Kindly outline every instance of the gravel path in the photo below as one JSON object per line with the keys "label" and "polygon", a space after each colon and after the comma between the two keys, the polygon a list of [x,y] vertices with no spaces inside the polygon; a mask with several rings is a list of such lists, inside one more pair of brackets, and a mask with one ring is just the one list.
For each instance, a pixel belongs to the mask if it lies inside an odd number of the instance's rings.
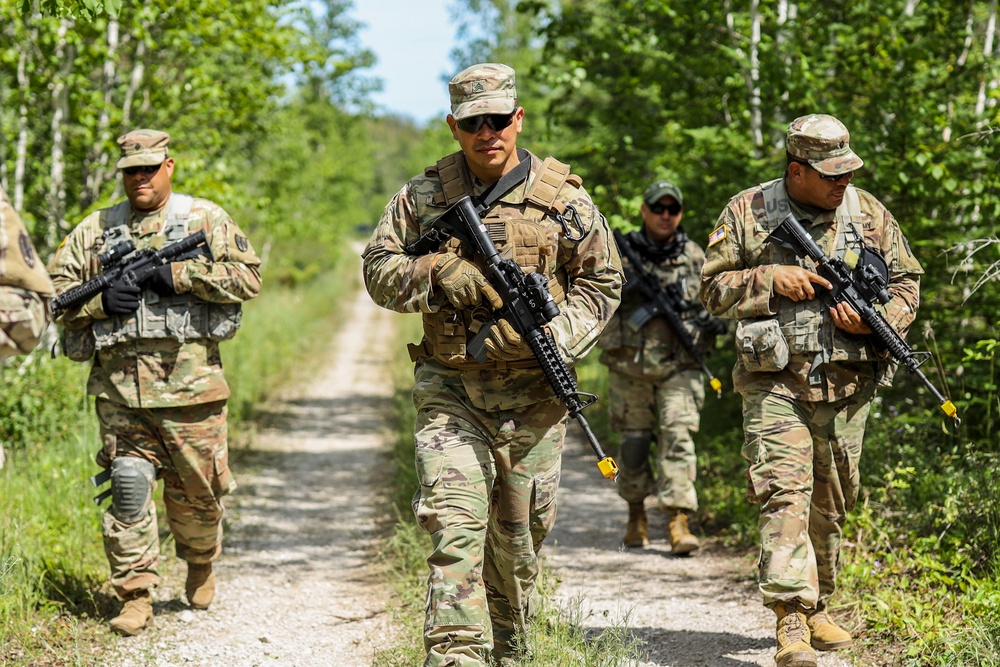
{"label": "gravel path", "polygon": [[[557,593],[561,606],[582,612],[584,626],[595,631],[611,626],[628,627],[633,635],[644,642],[646,655],[639,667],[737,667],[751,665],[774,667],[774,614],[762,606],[754,583],[756,553],[739,558],[708,543],[691,557],[672,557],[666,535],[666,517],[647,498],[651,543],[647,549],[623,549],[621,542],[627,519],[627,504],[617,496],[613,484],[599,475],[596,460],[574,425],[570,425],[559,496],[559,512],[556,525],[543,552],[562,580]],[[819,667],[848,667],[851,663],[840,654],[819,653]]]}
{"label": "gravel path", "polygon": [[[182,600],[186,565],[171,557],[155,602],[156,628],[142,635],[118,641],[119,658],[111,664],[127,667],[139,666],[272,667],[369,667],[375,649],[393,641],[378,574],[369,564],[374,549],[374,511],[372,504],[386,437],[383,429],[392,391],[383,364],[390,356],[392,313],[376,307],[364,291],[360,290],[345,316],[350,323],[332,343],[333,357],[323,372],[296,397],[269,407],[268,428],[257,435],[247,457],[259,474],[235,473],[240,487],[228,501],[227,532],[223,554],[216,566],[220,582],[216,599],[208,611],[191,611]],[[172,544],[163,549],[172,554]]]}

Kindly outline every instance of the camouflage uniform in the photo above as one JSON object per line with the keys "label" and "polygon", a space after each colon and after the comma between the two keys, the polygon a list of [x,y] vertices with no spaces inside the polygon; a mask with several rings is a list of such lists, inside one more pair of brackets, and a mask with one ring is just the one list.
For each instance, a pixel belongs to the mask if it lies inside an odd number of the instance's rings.
{"label": "camouflage uniform", "polygon": [[8,356],[29,353],[39,341],[47,322],[47,299],[54,294],[52,283],[32,244],[30,237],[4,191],[0,187],[0,359]]}
{"label": "camouflage uniform", "polygon": [[[64,327],[64,350],[74,360],[93,358],[87,389],[95,399],[103,444],[96,461],[105,468],[117,457],[139,457],[155,465],[157,478],[164,480],[164,501],[178,556],[192,564],[211,563],[221,552],[223,507],[221,499],[236,487],[228,466],[226,401],[230,393],[223,371],[218,342],[234,335],[239,323],[239,304],[258,295],[260,287],[260,261],[242,230],[220,206],[206,199],[187,198],[188,212],[175,218],[172,204],[185,196],[173,193],[165,206],[152,212],[134,211],[128,200],[90,214],[64,239],[48,269],[60,294],[102,273],[97,256],[114,244],[115,232],[125,230],[139,248],[156,247],[203,229],[215,261],[203,258],[170,264],[175,295],[165,297],[145,288],[139,312],[109,317],[104,311],[100,294],[84,305],[61,312],[56,321]],[[103,522],[104,542],[116,591],[122,596],[157,585],[159,548],[155,505],[151,504],[147,515],[135,523],[123,523],[108,509]],[[171,225],[184,217],[187,231]],[[203,322],[212,322],[212,333],[207,333]]]}
{"label": "camouflage uniform", "polygon": [[[888,264],[891,301],[881,308],[888,322],[903,336],[913,320],[918,303],[920,267],[893,216],[873,195],[849,185],[837,210],[823,210],[801,204],[786,196],[784,178],[747,189],[730,200],[708,241],[700,298],[711,313],[748,322],[775,318],[789,349],[789,360],[782,370],[749,371],[746,358],[740,355],[733,372],[734,387],[743,397],[745,443],[741,452],[747,463],[748,497],[761,505],[759,584],[766,606],[795,602],[806,610],[824,609],[835,588],[843,525],[858,496],[859,463],[866,420],[877,383],[889,384],[895,365],[865,336],[850,335],[835,326],[828,308],[817,299],[796,302],[773,291],[775,265],[798,265],[815,272],[812,260],[797,258],[790,250],[762,242],[790,209],[829,257],[844,257],[864,243],[880,252]],[[794,121],[789,130],[788,153],[822,174],[847,174],[863,164],[848,146],[846,128],[830,116],[810,116]]]}
{"label": "camouflage uniform", "polygon": [[[407,183],[391,200],[363,254],[366,287],[376,304],[398,312],[422,314],[425,336],[421,344],[410,348],[415,365],[415,462],[420,484],[412,505],[419,524],[431,537],[425,629],[426,667],[485,665],[491,649],[496,660],[512,655],[515,634],[524,629],[534,610],[539,548],[554,523],[561,457],[567,413],[528,350],[518,359],[480,363],[465,354],[467,341],[489,317],[486,307],[457,309],[432,282],[432,273],[441,253],[409,256],[402,249],[425,233],[447,208],[446,184],[462,183],[452,195],[482,194],[488,185],[472,175],[461,151],[441,161]],[[568,241],[549,209],[532,196],[554,172],[529,153],[531,176],[500,199],[483,220],[499,250],[526,270],[544,274],[562,313],[549,325],[563,359],[571,364],[587,353],[617,306],[621,281],[619,260],[606,223],[578,181],[565,170],[551,191],[555,207],[571,203],[579,213],[585,233],[581,242]],[[513,86],[513,71],[501,65],[488,65],[486,95],[497,94],[491,99],[456,100],[453,86],[453,113],[511,112],[515,100],[496,88],[497,72]],[[470,253],[453,239],[446,248],[474,261]]]}
{"label": "camouflage uniform", "polygon": [[[600,361],[609,368],[609,408],[612,428],[621,433],[623,448],[631,442],[629,434],[636,433],[644,443],[635,454],[622,449],[619,461],[618,493],[626,502],[640,502],[655,492],[660,508],[696,511],[698,506],[695,488],[696,456],[692,434],[698,431],[705,392],[700,369],[681,346],[663,317],[652,318],[637,332],[627,325],[628,318],[645,303],[645,298],[627,280],[622,295],[622,304],[597,343],[602,350]],[[681,315],[695,340],[704,348],[714,337],[702,335],[701,329],[694,324],[694,317],[701,309],[697,296],[704,253],[698,245],[679,229],[680,249],[675,256],[657,260],[642,255],[644,272],[657,277],[662,286],[677,285],[692,308]],[[625,237],[635,249],[650,245],[642,230],[635,230]],[[648,459],[650,437],[655,432],[657,442],[657,468],[654,474]],[[624,260],[627,279],[630,273],[628,262]]]}

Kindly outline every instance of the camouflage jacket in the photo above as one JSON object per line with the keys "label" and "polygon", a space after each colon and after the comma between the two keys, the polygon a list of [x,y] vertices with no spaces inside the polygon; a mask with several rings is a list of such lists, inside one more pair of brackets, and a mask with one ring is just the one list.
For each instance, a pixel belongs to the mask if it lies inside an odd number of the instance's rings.
{"label": "camouflage jacket", "polygon": [[28,353],[35,347],[47,324],[47,299],[54,295],[54,288],[42,262],[32,244],[30,237],[4,191],[0,187],[0,359],[11,355]]}
{"label": "camouflage jacket", "polygon": [[[485,224],[499,230],[500,238],[494,241],[504,257],[511,256],[525,271],[536,271],[550,277],[550,288],[562,311],[548,326],[564,360],[571,365],[590,351],[618,305],[622,283],[621,260],[605,219],[575,178],[566,181],[555,195],[560,204],[571,204],[577,210],[585,234],[579,242],[567,240],[553,215],[537,209],[527,198],[541,166],[539,159],[529,154],[531,167],[528,179],[503,196],[487,214]],[[389,202],[363,254],[365,284],[376,304],[396,312],[424,314],[425,346],[428,339],[469,314],[457,310],[431,282],[431,272],[441,253],[413,256],[404,253],[403,248],[426,232],[448,207],[442,201],[443,189],[435,168],[428,168],[425,173],[410,180]],[[495,409],[512,409],[552,398],[552,392],[533,358],[509,366],[497,361],[480,367],[469,357],[442,364],[459,372],[474,404]],[[504,234],[514,228],[534,233],[537,247],[518,247]],[[466,171],[474,194],[479,195],[489,187]],[[453,238],[448,248],[474,260]],[[526,220],[536,214],[540,221]],[[463,169],[465,160],[456,154]]]}
{"label": "camouflage jacket", "polygon": [[[710,313],[722,317],[742,319],[776,316],[782,308],[800,307],[789,299],[773,292],[774,267],[780,264],[797,264],[814,271],[812,260],[796,260],[793,256],[776,263],[771,255],[777,250],[763,243],[769,232],[768,214],[765,210],[763,189],[779,181],[772,181],[744,191],[733,197],[720,216],[715,230],[710,234],[703,271],[700,298]],[[889,383],[895,366],[883,354],[873,350],[869,360],[851,359],[838,351],[856,344],[856,338],[836,328],[827,308],[817,299],[800,304],[813,307],[822,315],[823,327],[831,333],[834,342],[830,361],[813,369],[814,355],[792,354],[787,366],[779,372],[749,373],[738,360],[733,372],[734,389],[741,393],[763,391],[809,401],[834,401],[851,395],[875,382]],[[860,206],[860,220],[851,220],[861,231],[864,243],[880,252],[889,267],[889,291],[893,297],[886,306],[879,306],[889,323],[904,337],[915,316],[919,301],[919,276],[923,271],[891,213],[871,194],[852,186]],[[828,256],[834,256],[837,239],[837,217],[844,211],[809,212],[789,198],[792,211]]]}
{"label": "camouflage jacket", "polygon": [[[651,318],[638,332],[628,325],[628,319],[648,301],[631,280],[633,268],[623,254],[626,282],[622,292],[622,303],[597,343],[602,351],[600,361],[613,371],[640,378],[663,379],[682,369],[699,368],[679,343],[663,316]],[[686,241],[678,256],[657,262],[638,253],[643,260],[643,271],[656,277],[664,289],[671,285],[676,285],[689,308],[679,314],[697,343],[703,348],[709,340],[703,340],[700,328],[694,325],[694,317],[704,311],[698,299],[701,271],[704,260],[704,252],[700,246],[685,235]],[[644,232],[640,228],[625,236],[630,242]]]}
{"label": "camouflage jacket", "polygon": [[[96,351],[88,382],[88,393],[129,407],[154,408],[181,406],[221,400],[229,397],[229,388],[224,376],[218,341],[205,338],[188,339],[183,342],[170,338],[140,338],[122,342]],[[189,233],[204,229],[215,261],[202,258],[172,264],[172,275],[175,291],[214,304],[238,304],[257,296],[261,287],[260,261],[244,233],[221,207],[207,199],[195,199],[188,220]],[[62,293],[100,274],[102,269],[96,255],[102,250],[104,230],[114,208],[126,207],[128,231],[139,247],[151,246],[164,238],[159,233],[165,223],[167,206],[150,213],[132,212],[127,199],[113,207],[91,213],[63,240],[49,266],[57,292]],[[55,320],[71,331],[87,330],[95,321],[108,319],[99,295],[81,306],[62,312]],[[143,299],[150,298],[150,292],[143,292]]]}

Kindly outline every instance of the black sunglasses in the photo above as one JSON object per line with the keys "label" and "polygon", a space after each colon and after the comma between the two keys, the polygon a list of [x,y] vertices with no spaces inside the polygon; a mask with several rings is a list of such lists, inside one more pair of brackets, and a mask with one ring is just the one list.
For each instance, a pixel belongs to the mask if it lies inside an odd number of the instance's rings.
{"label": "black sunglasses", "polygon": [[853,170],[837,175],[830,175],[824,174],[813,167],[811,163],[800,161],[795,161],[808,167],[817,173],[821,179],[835,183],[845,177],[849,177],[853,176],[854,172]]}
{"label": "black sunglasses", "polygon": [[516,109],[509,114],[493,114],[479,115],[466,118],[457,121],[457,127],[464,132],[472,134],[478,133],[484,124],[495,132],[499,132],[507,127],[511,124],[516,113]]}
{"label": "black sunglasses", "polygon": [[153,174],[159,171],[162,165],[162,163],[154,165],[147,165],[127,167],[122,169],[123,173],[130,176],[140,173],[147,174]]}
{"label": "black sunglasses", "polygon": [[672,216],[678,215],[682,210],[682,205],[676,202],[668,205],[660,204],[661,203],[648,204],[647,207],[654,215],[661,215],[666,211]]}

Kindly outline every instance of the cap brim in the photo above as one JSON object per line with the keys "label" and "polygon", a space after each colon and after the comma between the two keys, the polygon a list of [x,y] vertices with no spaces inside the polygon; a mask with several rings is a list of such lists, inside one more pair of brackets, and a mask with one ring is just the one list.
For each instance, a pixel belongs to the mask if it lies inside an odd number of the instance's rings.
{"label": "cap brim", "polygon": [[147,166],[158,165],[165,161],[167,156],[161,152],[155,153],[141,153],[121,158],[116,165],[117,169],[122,169],[135,166]]}
{"label": "cap brim", "polygon": [[495,114],[509,114],[513,112],[517,109],[517,104],[515,99],[508,97],[476,100],[460,104],[452,112],[453,117],[457,120],[480,115]]}
{"label": "cap brim", "polygon": [[679,191],[675,188],[661,188],[651,193],[649,197],[643,199],[647,206],[657,203],[661,199],[666,196],[670,196],[683,206],[683,200]]}
{"label": "cap brim", "polygon": [[844,155],[817,161],[809,160],[810,164],[815,170],[824,175],[835,176],[844,174],[861,168],[864,164],[863,160],[852,151]]}

